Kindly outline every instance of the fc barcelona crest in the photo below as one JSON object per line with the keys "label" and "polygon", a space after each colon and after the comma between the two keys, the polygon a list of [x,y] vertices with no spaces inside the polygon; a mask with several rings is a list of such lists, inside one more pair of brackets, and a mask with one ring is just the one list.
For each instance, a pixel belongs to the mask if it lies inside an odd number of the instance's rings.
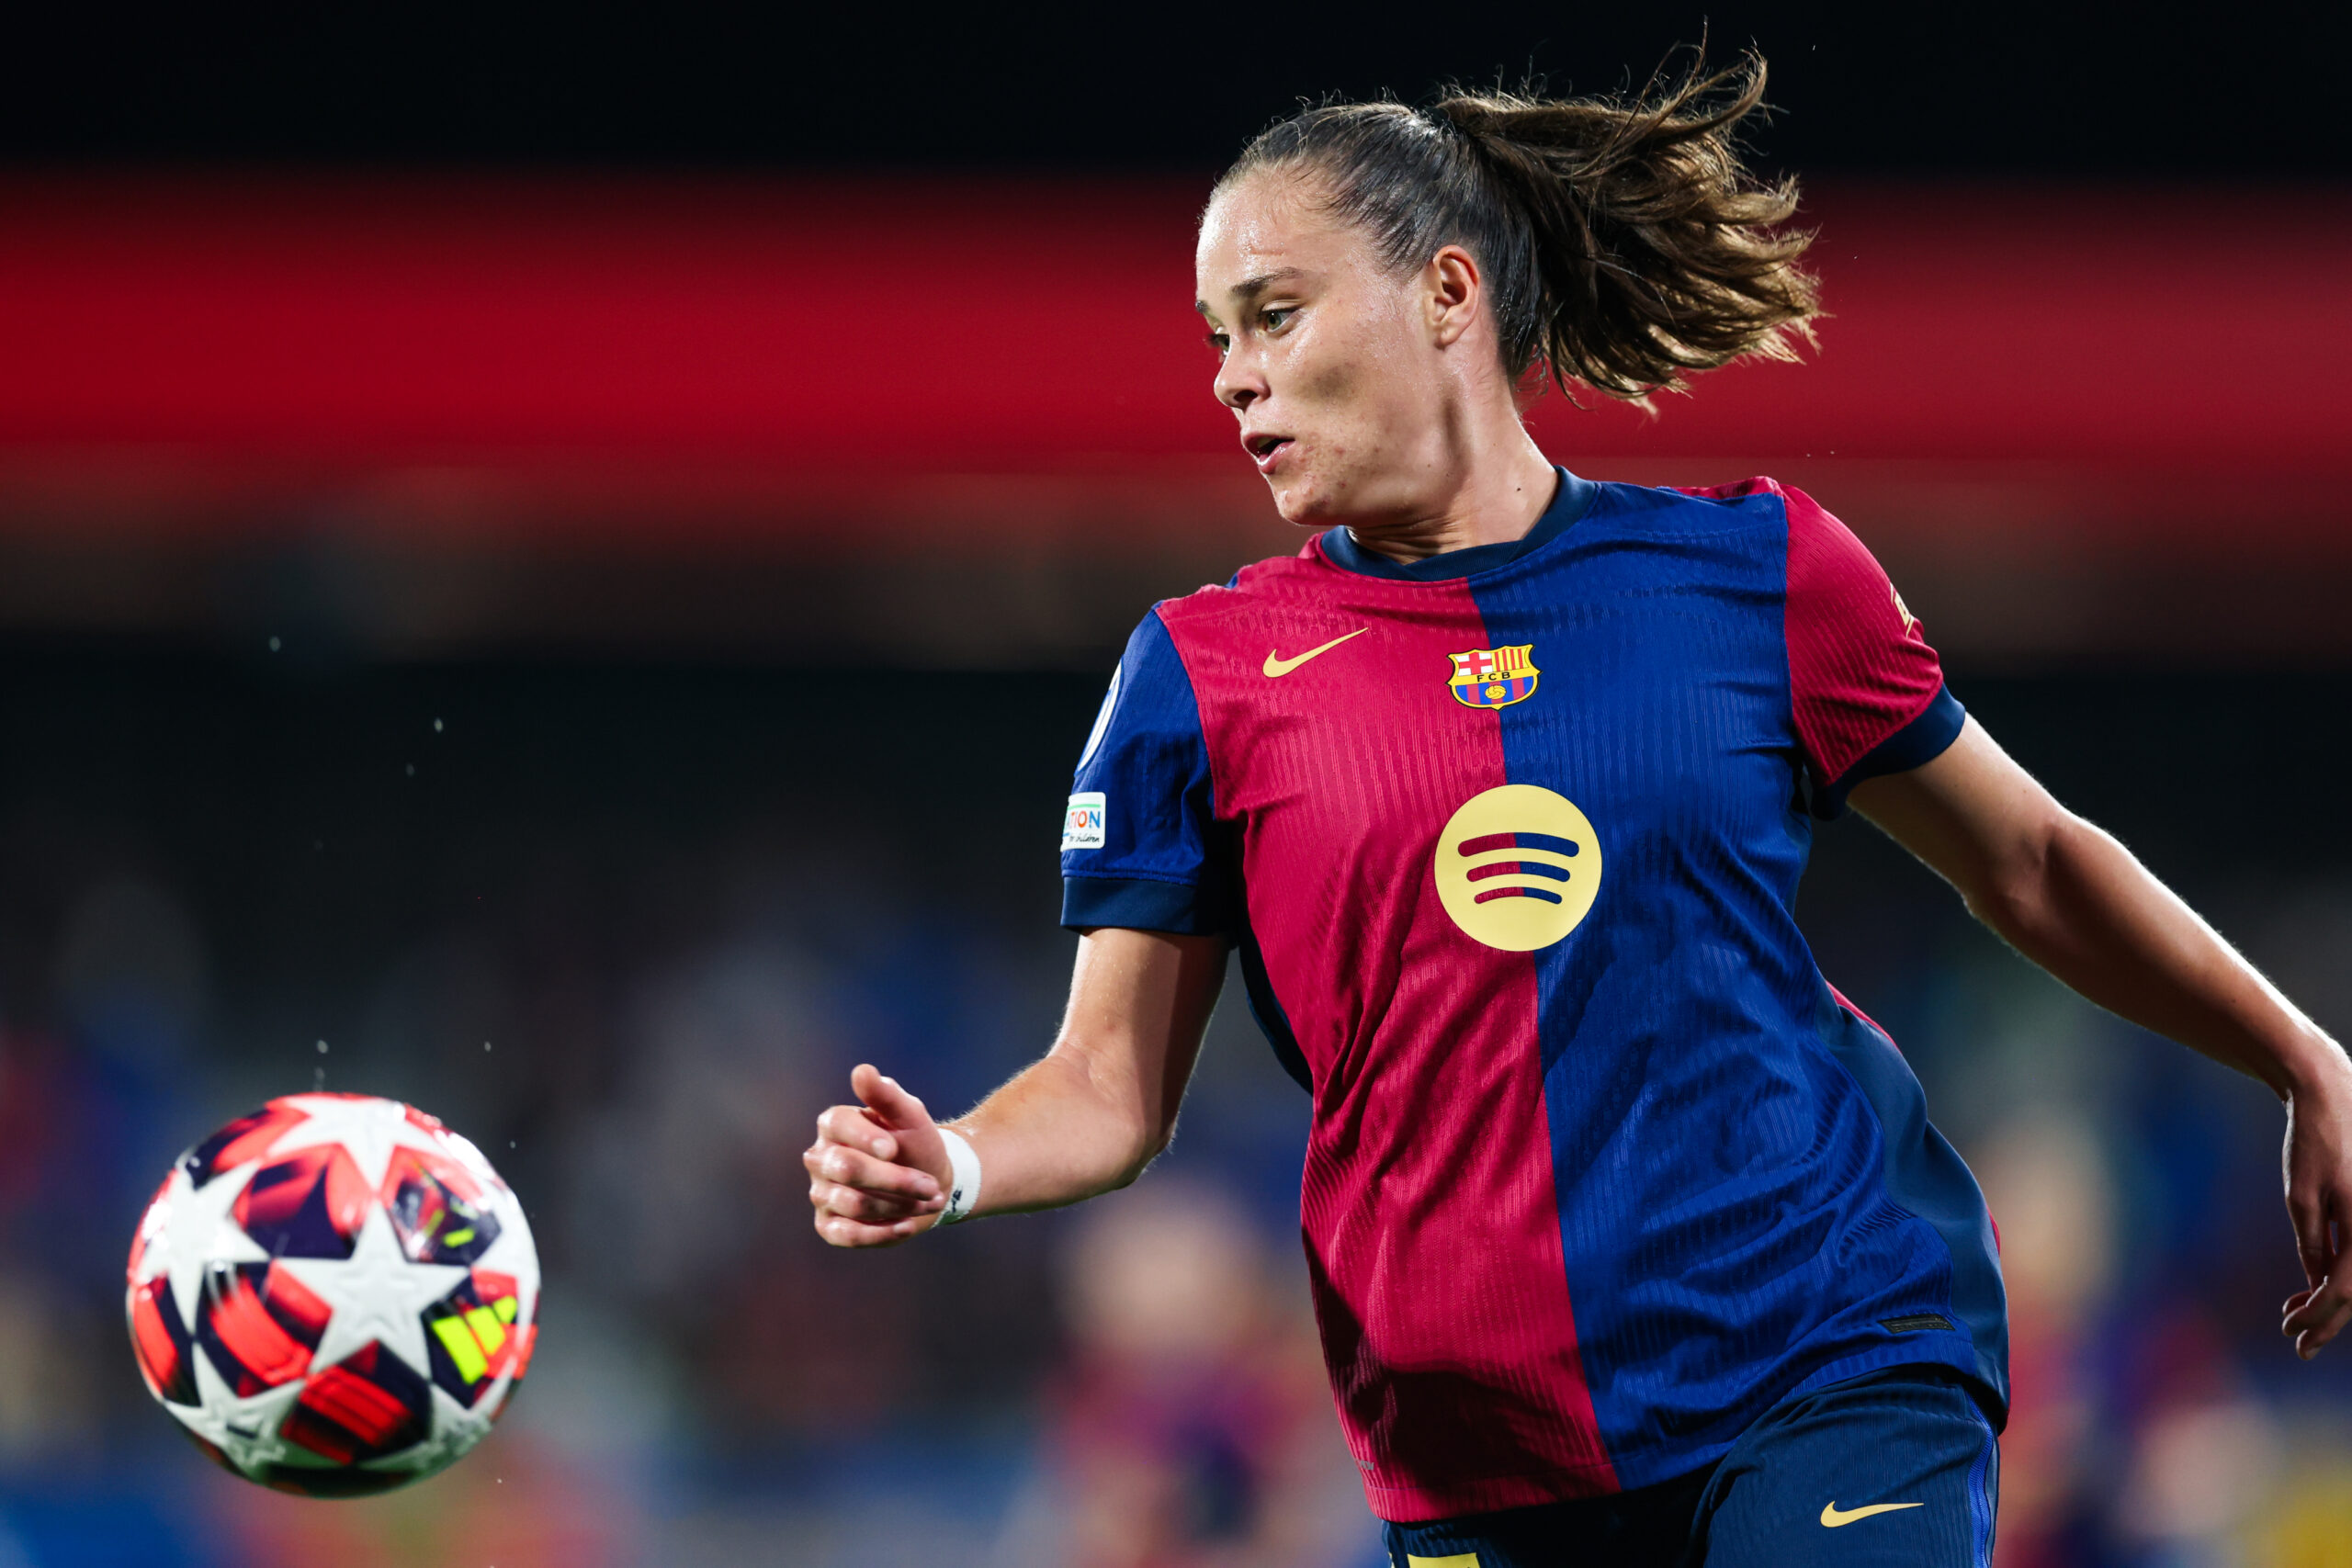
{"label": "fc barcelona crest", "polygon": [[1534,694],[1541,671],[1532,663],[1532,644],[1450,654],[1453,667],[1448,688],[1457,702],[1473,708],[1493,708],[1512,705]]}

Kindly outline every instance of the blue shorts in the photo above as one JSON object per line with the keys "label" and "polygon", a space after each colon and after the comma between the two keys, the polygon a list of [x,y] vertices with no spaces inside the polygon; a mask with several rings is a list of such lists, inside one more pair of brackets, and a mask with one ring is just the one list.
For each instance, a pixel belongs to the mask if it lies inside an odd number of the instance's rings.
{"label": "blue shorts", "polygon": [[1797,1564],[1883,1568],[1989,1568],[1997,1495],[1998,1457],[1994,1430],[1965,1379],[1941,1367],[1910,1366],[1877,1372],[1792,1396],[1767,1412],[1716,1464],[1679,1479],[1614,1495],[1408,1525],[1387,1524],[1384,1537],[1394,1568],[1790,1568]]}

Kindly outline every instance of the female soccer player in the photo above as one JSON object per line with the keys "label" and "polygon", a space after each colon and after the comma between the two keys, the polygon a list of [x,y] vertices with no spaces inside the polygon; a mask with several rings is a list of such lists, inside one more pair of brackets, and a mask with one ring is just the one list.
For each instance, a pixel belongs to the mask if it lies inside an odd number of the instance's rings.
{"label": "female soccer player", "polygon": [[2268,1083],[2287,1104],[2286,1194],[2308,1286],[2286,1303],[2284,1328],[2308,1358],[2352,1317],[2352,1074],[2341,1051],[2112,839],[2056,804],[1955,702],[1917,626],[1862,545],[1808,496],[1766,479],[1695,491],[1589,482],[1549,463],[1521,424],[1522,396],[1544,377],[1633,399],[1747,354],[1785,357],[1816,310],[1788,186],[1756,182],[1729,141],[1763,88],[1758,62],[1636,102],[1454,96],[1422,112],[1385,102],[1309,109],[1260,135],[1216,186],[1198,233],[1198,306],[1221,360],[1214,385],[1283,517],[1319,531],[1300,552],[1153,609],[1129,644],[1078,769],[1064,841],[1065,922],[1081,934],[1067,1021],[1049,1054],[952,1125],[868,1066],[806,1155],[819,1233],[838,1247],[889,1246],[943,1222],[1069,1203],[1131,1182],[1165,1145],[1232,946],[1259,1021],[1315,1104],[1301,1206],[1313,1289],[1341,1425],[1398,1565],[1985,1563],[2007,1387],[2004,1292],[1984,1204],[1892,1042],[1823,979],[1790,912],[1814,823],[1853,805],[1951,882],[1990,928],[2089,998]]}

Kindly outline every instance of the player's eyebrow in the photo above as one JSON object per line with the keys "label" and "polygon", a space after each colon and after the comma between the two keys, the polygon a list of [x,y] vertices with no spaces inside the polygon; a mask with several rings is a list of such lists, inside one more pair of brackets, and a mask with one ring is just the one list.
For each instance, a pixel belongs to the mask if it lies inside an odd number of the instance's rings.
{"label": "player's eyebrow", "polygon": [[[1241,308],[1245,310],[1278,285],[1293,280],[1302,276],[1302,268],[1289,266],[1253,276],[1244,280],[1234,288],[1233,292]],[[1195,300],[1195,310],[1204,316],[1213,315],[1212,309],[1205,300]]]}

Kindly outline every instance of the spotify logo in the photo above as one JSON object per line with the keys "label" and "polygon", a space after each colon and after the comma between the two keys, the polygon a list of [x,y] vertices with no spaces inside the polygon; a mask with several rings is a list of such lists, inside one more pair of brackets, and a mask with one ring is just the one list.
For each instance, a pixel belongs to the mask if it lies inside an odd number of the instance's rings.
{"label": "spotify logo", "polygon": [[1548,788],[1511,784],[1487,791],[1465,802],[1448,821],[1439,841],[1433,871],[1443,908],[1464,932],[1483,944],[1504,951],[1529,952],[1550,946],[1566,938],[1591,909],[1602,872],[1600,841],[1591,823],[1574,804]]}

